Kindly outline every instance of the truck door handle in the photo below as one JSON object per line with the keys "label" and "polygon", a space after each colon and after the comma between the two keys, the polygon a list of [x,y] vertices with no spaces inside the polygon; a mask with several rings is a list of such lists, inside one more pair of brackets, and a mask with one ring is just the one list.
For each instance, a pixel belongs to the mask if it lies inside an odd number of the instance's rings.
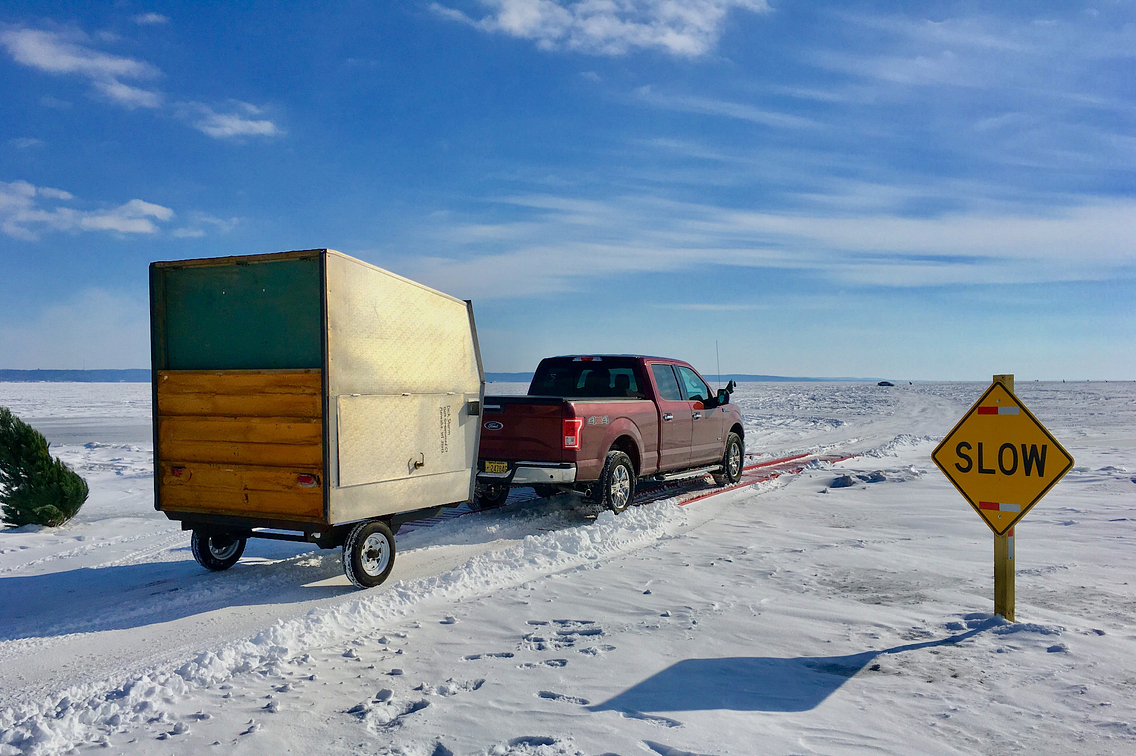
{"label": "truck door handle", "polygon": [[672,414],[667,413],[663,415],[663,420],[666,421],[670,421],[674,418]]}
{"label": "truck door handle", "polygon": [[696,420],[701,419],[702,415],[700,412],[695,412],[692,417]]}

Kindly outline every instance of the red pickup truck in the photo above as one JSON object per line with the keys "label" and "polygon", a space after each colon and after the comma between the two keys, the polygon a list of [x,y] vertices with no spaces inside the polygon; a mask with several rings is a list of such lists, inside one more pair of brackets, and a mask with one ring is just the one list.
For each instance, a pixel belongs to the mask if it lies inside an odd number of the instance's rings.
{"label": "red pickup truck", "polygon": [[729,400],[735,384],[713,393],[697,371],[685,362],[666,358],[618,355],[548,357],[540,362],[526,396],[485,396],[483,408],[475,504],[482,509],[502,505],[511,487],[531,486],[543,497],[559,491],[577,491],[619,513],[632,502],[638,480],[671,480],[712,474],[721,486],[740,480],[744,456],[744,434],[740,410]]}

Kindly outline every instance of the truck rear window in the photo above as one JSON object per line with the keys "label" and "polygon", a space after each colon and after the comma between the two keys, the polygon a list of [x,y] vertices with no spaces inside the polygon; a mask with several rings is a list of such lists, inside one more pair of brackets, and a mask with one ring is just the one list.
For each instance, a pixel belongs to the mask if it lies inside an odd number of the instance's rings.
{"label": "truck rear window", "polygon": [[554,396],[567,398],[588,397],[620,397],[645,398],[635,371],[634,363],[625,360],[576,362],[556,360],[542,362],[536,371],[528,393],[534,396]]}

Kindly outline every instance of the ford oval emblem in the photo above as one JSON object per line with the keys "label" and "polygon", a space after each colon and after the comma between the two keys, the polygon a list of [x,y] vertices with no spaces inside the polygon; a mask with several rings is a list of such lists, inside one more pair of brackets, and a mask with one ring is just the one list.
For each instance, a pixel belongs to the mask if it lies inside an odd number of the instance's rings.
{"label": "ford oval emblem", "polygon": [[487,430],[494,431],[503,430],[503,424],[497,421],[487,421],[483,427]]}

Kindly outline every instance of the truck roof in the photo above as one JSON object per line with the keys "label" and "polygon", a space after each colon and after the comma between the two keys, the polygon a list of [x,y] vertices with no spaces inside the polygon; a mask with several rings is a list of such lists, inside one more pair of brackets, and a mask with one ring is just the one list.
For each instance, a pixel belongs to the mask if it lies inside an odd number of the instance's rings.
{"label": "truck roof", "polygon": [[578,357],[583,358],[626,358],[656,360],[661,360],[673,362],[685,362],[685,361],[675,358],[635,354],[573,354],[552,356],[544,359],[574,359]]}

